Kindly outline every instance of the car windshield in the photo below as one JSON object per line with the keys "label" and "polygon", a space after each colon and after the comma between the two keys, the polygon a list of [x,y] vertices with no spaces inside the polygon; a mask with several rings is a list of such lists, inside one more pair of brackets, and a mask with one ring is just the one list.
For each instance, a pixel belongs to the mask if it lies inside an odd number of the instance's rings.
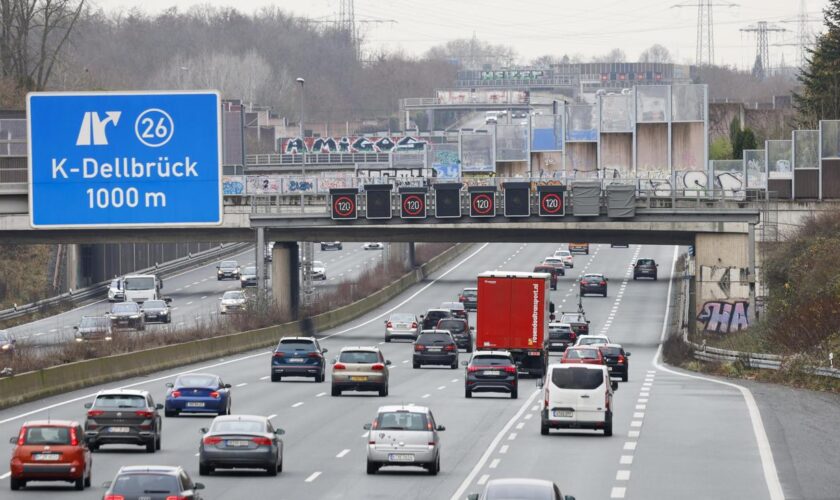
{"label": "car windshield", "polygon": [[70,429],[66,427],[42,426],[27,428],[24,437],[24,444],[29,445],[44,445],[67,444],[71,443]]}
{"label": "car windshield", "polygon": [[568,368],[555,368],[552,373],[551,379],[553,384],[562,389],[569,389],[590,390],[598,388],[604,382],[604,376],[601,370],[582,367],[570,367]]}
{"label": "car windshield", "polygon": [[566,351],[566,359],[594,359],[598,358],[598,351],[595,349],[570,349]]}
{"label": "car windshield", "polygon": [[98,408],[112,408],[116,409],[127,408],[146,408],[146,400],[144,396],[137,395],[113,394],[111,395],[101,395],[96,398],[94,406]]}
{"label": "car windshield", "polygon": [[250,266],[252,267],[246,267],[244,270],[243,274],[250,275],[256,275],[256,267]]}
{"label": "car windshield", "polygon": [[180,493],[179,482],[175,476],[167,474],[140,473],[136,474],[122,474],[117,477],[113,484],[111,491],[115,494],[126,496],[137,497],[141,495],[159,494]]}
{"label": "car windshield", "polygon": [[177,387],[218,387],[218,381],[215,376],[203,375],[185,375],[178,377],[174,385]]}
{"label": "car windshield", "polygon": [[155,288],[155,277],[131,277],[125,279],[125,290],[131,291],[138,290],[149,290]]}
{"label": "car windshield", "polygon": [[583,322],[585,321],[581,314],[563,314],[561,317],[561,322],[569,323],[574,322]]}
{"label": "car windshield", "polygon": [[223,298],[225,300],[244,300],[244,294],[240,291],[229,291],[224,293]]}
{"label": "car windshield", "polygon": [[426,315],[425,319],[430,320],[436,320],[447,317],[451,316],[451,311],[428,311]]}
{"label": "car windshield", "polygon": [[144,302],[144,308],[147,309],[161,309],[166,308],[166,302],[161,300],[152,300]]}
{"label": "car windshield", "polygon": [[447,330],[453,334],[462,333],[466,330],[466,326],[464,322],[459,320],[451,320],[445,319],[438,322],[437,328],[443,330]]}
{"label": "car windshield", "polygon": [[110,286],[112,288],[119,289],[120,287],[120,280],[114,279],[116,280],[112,280]]}
{"label": "car windshield", "polygon": [[133,302],[126,302],[124,303],[120,303],[112,305],[112,313],[132,313],[139,312],[139,305]]}
{"label": "car windshield", "polygon": [[417,340],[417,343],[422,344],[450,343],[453,341],[450,335],[445,333],[426,333],[420,335]]}
{"label": "car windshield", "polygon": [[376,352],[368,351],[343,351],[339,357],[339,361],[343,363],[366,364],[371,364],[379,362],[379,357]]}
{"label": "car windshield", "polygon": [[377,419],[376,430],[393,430],[416,431],[422,431],[429,430],[428,420],[425,413],[400,411],[390,412],[380,413]]}
{"label": "car windshield", "polygon": [[584,280],[603,280],[603,275],[589,274],[588,274],[583,277]]}
{"label": "car windshield", "polygon": [[608,343],[607,339],[594,337],[585,336],[580,338],[580,345],[586,345],[603,344]]}
{"label": "car windshield", "polygon": [[604,355],[611,356],[618,356],[622,354],[622,348],[618,347],[613,347],[609,346],[611,347],[601,347],[601,350]]}
{"label": "car windshield", "polygon": [[229,269],[238,267],[238,265],[237,261],[224,261],[220,264],[219,268]]}
{"label": "car windshield", "polygon": [[637,261],[637,265],[654,265],[655,263],[656,262],[652,259],[640,259]]}
{"label": "car windshield", "polygon": [[[108,326],[108,319],[104,317],[83,317],[80,323],[80,328],[103,328]],[[0,333],[0,340],[2,340],[2,336]]]}
{"label": "car windshield", "polygon": [[548,487],[540,485],[522,484],[493,484],[486,489],[486,500],[553,500],[556,498],[552,487]]}
{"label": "car windshield", "polygon": [[571,256],[571,253],[567,250],[563,250],[556,252],[556,256],[561,257],[567,257]]}
{"label": "car windshield", "polygon": [[397,314],[392,314],[389,319],[390,322],[404,322],[411,323],[416,321],[414,314],[402,313]]}
{"label": "car windshield", "polygon": [[469,298],[473,298],[477,297],[477,290],[475,290],[465,289],[462,293],[463,296]]}
{"label": "car windshield", "polygon": [[279,344],[277,350],[280,351],[315,351],[315,344],[311,340],[299,339],[282,339]]}
{"label": "car windshield", "polygon": [[471,361],[471,365],[486,366],[509,366],[513,364],[511,360],[508,356],[500,355],[476,355]]}
{"label": "car windshield", "polygon": [[255,420],[224,420],[214,422],[210,430],[213,433],[262,433],[266,432],[266,426],[263,421]]}

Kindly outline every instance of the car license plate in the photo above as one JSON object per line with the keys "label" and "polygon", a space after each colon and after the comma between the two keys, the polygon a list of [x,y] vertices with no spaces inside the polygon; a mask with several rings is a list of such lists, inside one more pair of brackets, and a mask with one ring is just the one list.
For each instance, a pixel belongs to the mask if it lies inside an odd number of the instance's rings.
{"label": "car license plate", "polygon": [[362,382],[367,381],[368,379],[368,377],[364,376],[353,376],[352,378],[351,376],[351,381]]}
{"label": "car license plate", "polygon": [[443,349],[440,347],[429,347],[428,350],[430,351],[439,352]]}
{"label": "car license plate", "polygon": [[415,458],[413,454],[388,454],[388,458],[390,462],[414,462]]}
{"label": "car license plate", "polygon": [[500,375],[501,372],[498,370],[486,370],[482,373],[484,373],[484,375],[496,376]]}
{"label": "car license plate", "polygon": [[39,461],[58,461],[60,457],[59,458],[59,454],[51,453],[37,453],[33,455],[34,460]]}
{"label": "car license plate", "polygon": [[231,447],[246,447],[249,445],[249,441],[245,440],[227,440],[226,442],[226,446]]}
{"label": "car license plate", "polygon": [[552,343],[550,344],[554,347],[563,347],[567,344],[563,343]]}
{"label": "car license plate", "polygon": [[202,402],[187,402],[186,406],[189,407],[204,407],[206,403]]}
{"label": "car license plate", "polygon": [[301,358],[290,358],[289,361],[291,363],[303,363],[305,359]]}
{"label": "car license plate", "polygon": [[569,418],[573,416],[573,411],[569,410],[553,410],[553,416],[556,417],[562,417]]}
{"label": "car license plate", "polygon": [[129,432],[129,428],[127,427],[109,427],[109,432],[116,433],[125,433]]}

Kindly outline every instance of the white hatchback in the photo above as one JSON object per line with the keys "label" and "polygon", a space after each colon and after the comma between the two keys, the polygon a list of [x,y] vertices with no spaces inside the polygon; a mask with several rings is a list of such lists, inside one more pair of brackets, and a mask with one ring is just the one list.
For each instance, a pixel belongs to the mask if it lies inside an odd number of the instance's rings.
{"label": "white hatchback", "polygon": [[599,345],[610,344],[611,342],[608,336],[604,335],[580,335],[576,341],[575,346],[584,346]]}
{"label": "white hatchback", "polygon": [[569,250],[558,250],[554,252],[554,256],[563,260],[565,267],[570,268],[574,268],[574,258]]}
{"label": "white hatchback", "polygon": [[611,381],[607,367],[603,365],[575,364],[551,364],[549,368],[542,388],[544,395],[541,407],[541,435],[548,435],[551,428],[574,428],[603,430],[605,436],[611,436],[613,431],[613,392],[619,384]]}

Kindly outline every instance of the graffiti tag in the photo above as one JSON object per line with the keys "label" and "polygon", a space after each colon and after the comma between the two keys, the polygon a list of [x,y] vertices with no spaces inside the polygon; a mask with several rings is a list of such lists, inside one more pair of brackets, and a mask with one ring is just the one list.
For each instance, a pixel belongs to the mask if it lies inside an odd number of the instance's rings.
{"label": "graffiti tag", "polygon": [[728,333],[746,330],[749,326],[748,308],[749,304],[745,301],[726,302],[722,301],[706,301],[697,316],[697,322],[701,324],[703,332],[718,333]]}

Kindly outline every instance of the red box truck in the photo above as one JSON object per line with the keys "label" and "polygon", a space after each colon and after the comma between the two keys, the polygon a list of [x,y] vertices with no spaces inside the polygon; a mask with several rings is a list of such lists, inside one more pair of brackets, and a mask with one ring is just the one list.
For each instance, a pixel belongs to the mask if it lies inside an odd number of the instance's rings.
{"label": "red box truck", "polygon": [[487,271],[478,276],[478,301],[476,344],[477,350],[507,350],[512,354],[520,372],[539,377],[543,376],[547,363],[547,353],[544,346],[544,338],[548,328],[552,305],[549,300],[550,273],[511,272],[503,271]]}

